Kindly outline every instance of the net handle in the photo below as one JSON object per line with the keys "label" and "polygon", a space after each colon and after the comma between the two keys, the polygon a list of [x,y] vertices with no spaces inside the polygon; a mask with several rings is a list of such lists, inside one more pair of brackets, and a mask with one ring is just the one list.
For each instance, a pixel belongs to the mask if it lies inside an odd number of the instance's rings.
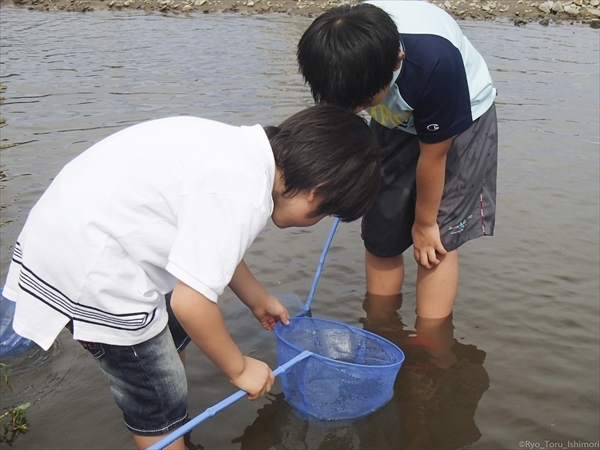
{"label": "net handle", "polygon": [[328,238],[326,242],[322,251],[315,275],[313,281],[307,300],[303,309],[296,317],[304,317],[309,313],[314,295],[317,287],[324,263],[330,246],[336,231],[338,225],[340,221],[340,217],[336,217],[330,230]]}
{"label": "net handle", "polygon": [[[247,395],[247,391],[239,390],[220,402],[208,408],[203,412],[187,423],[162,439],[150,446],[147,450],[161,450],[173,442],[178,439],[201,423],[242,398]],[[280,366],[273,371],[274,376],[278,376],[284,373],[296,364],[312,355],[312,352],[306,350],[301,353],[284,364]]]}

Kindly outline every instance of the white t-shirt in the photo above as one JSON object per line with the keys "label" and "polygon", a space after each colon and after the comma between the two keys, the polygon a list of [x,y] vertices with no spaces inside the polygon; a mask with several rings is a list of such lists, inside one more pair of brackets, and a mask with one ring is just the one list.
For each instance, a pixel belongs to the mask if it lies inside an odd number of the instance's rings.
{"label": "white t-shirt", "polygon": [[119,345],[134,345],[156,336],[167,323],[164,294],[172,290],[177,278],[215,302],[229,282],[245,252],[265,225],[273,210],[272,191],[275,174],[275,162],[268,139],[261,126],[237,127],[199,118],[180,116],[150,121],[122,130],[96,144],[65,166],[32,210],[18,239],[3,294],[17,303],[13,327],[17,333],[48,349],[64,326],[72,319],[75,339]]}

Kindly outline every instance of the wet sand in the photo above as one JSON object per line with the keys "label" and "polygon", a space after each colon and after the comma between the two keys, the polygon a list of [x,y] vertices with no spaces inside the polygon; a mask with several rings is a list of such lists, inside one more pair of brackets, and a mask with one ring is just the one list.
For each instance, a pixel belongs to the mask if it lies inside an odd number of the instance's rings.
{"label": "wet sand", "polygon": [[[0,0],[1,7],[13,6],[36,10],[60,10],[78,12],[88,12],[107,9],[118,10],[138,10],[168,14],[186,14],[193,15],[226,12],[244,14],[280,13],[315,17],[329,8],[356,1],[322,0]],[[583,24],[600,29],[600,17],[599,0],[568,0],[560,1],[544,0],[540,1],[526,0],[438,0],[432,2],[445,9],[458,20],[477,20],[481,21],[508,20],[519,26],[531,23],[539,23],[543,25],[556,24]]]}

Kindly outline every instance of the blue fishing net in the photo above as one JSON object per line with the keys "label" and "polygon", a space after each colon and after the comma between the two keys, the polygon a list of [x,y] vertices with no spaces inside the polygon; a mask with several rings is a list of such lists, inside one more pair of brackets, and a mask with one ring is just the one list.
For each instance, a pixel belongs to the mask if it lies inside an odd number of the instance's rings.
{"label": "blue fishing net", "polygon": [[279,323],[276,327],[278,364],[282,365],[306,349],[314,354],[296,364],[281,376],[283,391],[286,400],[302,418],[322,420],[353,420],[367,415],[384,406],[393,396],[393,387],[397,374],[404,359],[404,354],[395,344],[373,333],[335,321],[308,317],[291,318],[288,327]]}

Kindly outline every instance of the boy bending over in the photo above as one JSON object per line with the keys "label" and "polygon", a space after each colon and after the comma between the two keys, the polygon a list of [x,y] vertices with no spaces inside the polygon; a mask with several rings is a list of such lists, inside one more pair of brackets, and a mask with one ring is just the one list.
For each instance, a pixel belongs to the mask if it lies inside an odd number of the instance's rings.
{"label": "boy bending over", "polygon": [[413,255],[418,264],[416,293],[418,315],[427,318],[443,318],[451,314],[458,287],[458,248],[467,241],[494,233],[497,160],[497,127],[494,103],[496,92],[484,60],[462,33],[456,22],[443,10],[423,1],[388,1],[384,0],[334,8],[319,16],[304,33],[298,45],[297,54],[300,70],[318,103],[334,104],[355,112],[366,110],[372,119],[371,124],[382,148],[382,183],[375,202],[362,221],[362,236],[366,250],[367,293],[379,296],[393,296],[401,293],[404,276],[403,252],[413,245]]}
{"label": "boy bending over", "polygon": [[[187,116],[159,119],[132,126],[102,140],[66,165],[31,211],[16,245],[3,294],[17,304],[13,326],[16,332],[48,350],[65,325],[92,355],[108,378],[110,388],[139,449],[147,447],[187,421],[187,383],[183,364],[178,355],[191,339],[236,387],[247,391],[251,400],[267,394],[275,379],[266,363],[243,355],[227,331],[216,301],[228,285],[268,331],[279,321],[288,324],[289,313],[279,301],[264,290],[243,261],[244,254],[270,217],[278,228],[313,225],[329,214],[350,222],[362,216],[374,200],[380,176],[380,151],[376,140],[364,119],[335,106],[315,106],[295,114],[277,127],[239,127]],[[182,437],[168,448],[184,448]],[[164,297],[172,291],[169,305]]]}

